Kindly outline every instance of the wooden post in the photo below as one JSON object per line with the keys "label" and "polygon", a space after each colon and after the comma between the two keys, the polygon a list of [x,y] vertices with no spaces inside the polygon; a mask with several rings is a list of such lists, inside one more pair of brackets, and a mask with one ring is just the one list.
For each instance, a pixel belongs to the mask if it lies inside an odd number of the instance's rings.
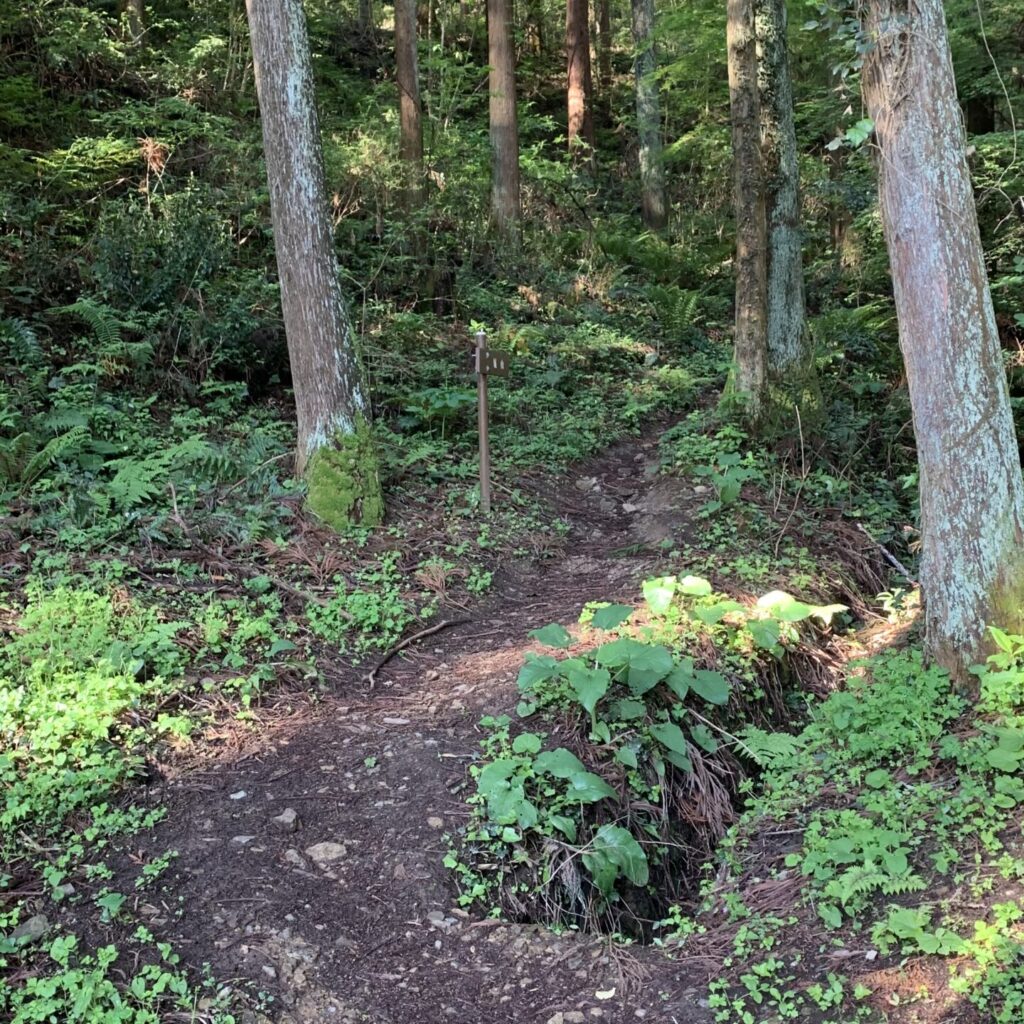
{"label": "wooden post", "polygon": [[478,415],[479,449],[480,504],[483,514],[489,514],[491,507],[489,428],[488,390],[485,360],[486,342],[485,332],[481,330],[476,333],[477,353]]}

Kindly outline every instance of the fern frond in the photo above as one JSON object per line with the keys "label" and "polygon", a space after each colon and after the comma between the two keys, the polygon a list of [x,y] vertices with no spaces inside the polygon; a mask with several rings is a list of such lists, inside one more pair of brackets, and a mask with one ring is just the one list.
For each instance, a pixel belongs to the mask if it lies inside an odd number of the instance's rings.
{"label": "fern frond", "polygon": [[82,426],[76,426],[65,433],[53,438],[25,464],[21,477],[22,489],[26,488],[53,464],[81,451],[90,436],[88,430]]}
{"label": "fern frond", "polygon": [[21,319],[13,317],[0,320],[0,349],[5,355],[4,361],[21,369],[37,367],[45,362],[45,357],[35,332]]}
{"label": "fern frond", "polygon": [[116,312],[109,307],[89,298],[82,298],[69,305],[51,308],[49,313],[77,317],[87,324],[101,348],[109,350],[122,346],[122,323]]}

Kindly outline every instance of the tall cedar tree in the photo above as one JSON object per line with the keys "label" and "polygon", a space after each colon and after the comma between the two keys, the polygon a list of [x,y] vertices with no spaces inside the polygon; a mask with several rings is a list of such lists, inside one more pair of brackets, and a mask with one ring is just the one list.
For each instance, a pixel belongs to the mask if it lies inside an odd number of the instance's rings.
{"label": "tall cedar tree", "polygon": [[424,185],[423,140],[417,47],[417,0],[395,0],[394,36],[396,75],[399,98],[400,130],[399,154],[406,178],[405,203],[407,209],[414,210],[422,203]]}
{"label": "tall cedar tree", "polygon": [[342,297],[325,194],[322,154],[305,17],[299,0],[246,0],[261,121],[282,306],[297,412],[296,471],[307,479],[309,508],[336,528],[353,521],[373,524],[380,520],[383,510],[376,459],[369,431],[368,409],[351,323]]}
{"label": "tall cedar tree", "polygon": [[1020,632],[1024,626],[1024,484],[966,156],[966,142],[953,73],[942,0],[869,0],[864,15],[864,30],[872,43],[861,80],[868,111],[875,124],[881,216],[890,259],[902,351],[908,380],[919,459],[922,551],[921,570],[927,653],[961,682],[969,681],[969,668],[984,654],[986,623]]}
{"label": "tall cedar tree", "polygon": [[636,52],[634,68],[635,74],[636,106],[641,188],[642,218],[645,226],[658,232],[666,227],[668,218],[662,157],[661,119],[659,89],[655,76],[656,56],[654,42],[654,28],[655,10],[654,0],[631,0],[632,32]]}
{"label": "tall cedar tree", "polygon": [[810,334],[806,329],[802,256],[798,161],[787,40],[786,0],[755,0],[758,67],[759,116],[761,137],[762,181],[765,192],[767,311],[767,335],[769,374],[780,392],[799,396],[816,391]]}
{"label": "tall cedar tree", "polygon": [[578,152],[580,146],[585,146],[587,162],[592,162],[594,149],[593,94],[591,62],[588,0],[567,0],[566,11],[567,104],[568,110],[568,142],[571,151]]}
{"label": "tall cedar tree", "polygon": [[732,389],[745,400],[748,418],[755,423],[760,420],[766,403],[767,353],[766,216],[761,166],[754,0],[727,0],[727,52],[733,158],[733,181],[736,230],[734,372]]}
{"label": "tall cedar tree", "polygon": [[489,125],[492,161],[491,206],[494,223],[500,232],[510,236],[517,230],[521,215],[519,151],[514,43],[511,28],[511,0],[487,0],[490,78]]}

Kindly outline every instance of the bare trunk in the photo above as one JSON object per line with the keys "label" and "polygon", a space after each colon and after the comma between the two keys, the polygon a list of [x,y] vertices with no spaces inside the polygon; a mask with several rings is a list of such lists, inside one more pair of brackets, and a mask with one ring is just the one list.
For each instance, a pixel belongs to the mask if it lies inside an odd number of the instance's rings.
{"label": "bare trunk", "polygon": [[543,0],[526,0],[526,28],[525,32],[527,49],[536,56],[545,53],[546,36],[544,24],[544,9]]}
{"label": "bare trunk", "polygon": [[611,107],[612,67],[612,49],[610,0],[597,0],[597,27],[598,91],[603,116],[609,116]]}
{"label": "bare trunk", "polygon": [[490,78],[489,121],[492,158],[491,210],[494,221],[499,230],[506,234],[514,233],[521,218],[519,156],[514,47],[511,30],[511,0],[488,0],[488,27]]}
{"label": "bare trunk", "polygon": [[656,57],[654,46],[654,0],[632,0],[631,5],[633,38],[636,51],[635,64],[637,129],[639,146],[639,162],[641,185],[642,217],[644,224],[652,230],[659,231],[665,228],[668,218],[662,157],[661,120],[659,90],[655,77]]}
{"label": "bare trunk", "polygon": [[399,97],[400,129],[399,155],[406,174],[405,206],[413,210],[422,203],[424,181],[422,124],[418,69],[416,0],[395,0],[394,40],[395,44],[396,75]]}
{"label": "bare trunk", "polygon": [[145,31],[145,13],[144,0],[123,0],[122,9],[131,43],[135,46],[141,45]]}
{"label": "bare trunk", "polygon": [[756,0],[759,107],[762,147],[762,167],[767,235],[767,343],[770,374],[789,392],[791,382],[801,389],[808,383],[805,378],[813,375],[813,355],[805,322],[805,313],[797,146],[794,123],[792,88],[789,71],[785,0]]}
{"label": "bare trunk", "polygon": [[360,34],[364,37],[372,37],[375,31],[373,5],[373,0],[359,0],[358,11],[358,26]]}
{"label": "bare trunk", "polygon": [[735,280],[736,285],[733,389],[746,401],[748,419],[759,422],[765,402],[767,349],[766,224],[761,165],[755,30],[753,0],[727,0],[727,39],[736,232]]}
{"label": "bare trunk", "polygon": [[376,460],[369,432],[369,414],[351,325],[341,292],[324,187],[324,173],[306,23],[299,0],[247,0],[256,85],[260,109],[282,306],[296,402],[298,428],[296,470],[307,478],[309,508],[336,528],[354,520],[372,524],[380,520],[383,510]]}
{"label": "bare trunk", "polygon": [[874,45],[865,64],[862,90],[876,128],[881,216],[890,257],[901,344],[908,379],[919,459],[922,545],[921,578],[925,608],[926,650],[961,683],[985,651],[985,623],[1021,632],[1024,619],[1024,489],[1006,381],[981,244],[941,0],[870,0],[865,11],[865,28]]}
{"label": "bare trunk", "polygon": [[580,147],[585,148],[585,159],[589,162],[593,159],[594,134],[592,103],[592,80],[589,29],[589,0],[567,0],[566,36],[568,128],[568,141],[571,152],[579,152]]}

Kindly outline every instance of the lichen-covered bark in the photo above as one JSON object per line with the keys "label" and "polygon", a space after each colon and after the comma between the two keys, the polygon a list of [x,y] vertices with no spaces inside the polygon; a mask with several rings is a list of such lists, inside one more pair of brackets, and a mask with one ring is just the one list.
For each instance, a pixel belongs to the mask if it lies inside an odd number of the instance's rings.
{"label": "lichen-covered bark", "polygon": [[516,92],[515,57],[511,26],[511,0],[488,0],[488,30],[490,75],[489,126],[492,155],[491,207],[494,224],[505,235],[513,235],[521,218],[519,151]]}
{"label": "lichen-covered bark", "polygon": [[753,0],[727,0],[727,40],[731,127],[732,131],[734,202],[736,224],[734,369],[732,389],[745,399],[749,420],[758,422],[763,412],[766,383],[766,227],[761,168],[756,49]]}
{"label": "lichen-covered bark", "polygon": [[579,152],[581,145],[585,145],[587,161],[592,160],[594,137],[592,102],[592,79],[589,22],[589,0],[567,0],[566,9],[567,104],[568,110],[568,142],[571,152]]}
{"label": "lichen-covered bark", "polygon": [[[368,439],[364,437],[368,411],[353,334],[340,287],[324,188],[324,175],[306,25],[300,0],[247,0],[257,91],[260,109],[283,313],[296,403],[298,434],[296,469],[302,475],[322,453],[348,450],[351,439],[360,439],[359,472],[345,488],[360,495],[346,505],[370,524],[381,516],[380,489]],[[319,514],[324,488],[310,492],[309,507]],[[339,469],[331,486],[340,486],[343,470]]]}
{"label": "lichen-covered bark", "polygon": [[631,25],[636,54],[634,63],[639,160],[643,223],[656,232],[664,229],[668,220],[662,153],[660,100],[656,77],[656,54],[654,44],[655,0],[631,0]]}
{"label": "lichen-covered bark", "polygon": [[762,179],[765,195],[765,212],[767,235],[767,337],[769,372],[778,384],[785,387],[787,373],[793,372],[803,377],[813,370],[810,337],[805,326],[805,316],[799,188],[799,172],[787,43],[787,17],[785,0],[756,0],[757,71],[761,138]]}
{"label": "lichen-covered bark", "polygon": [[422,201],[424,182],[422,126],[417,47],[417,0],[395,0],[394,38],[400,126],[399,155],[406,173],[405,205],[414,210]]}
{"label": "lichen-covered bark", "polygon": [[878,147],[880,208],[891,264],[901,344],[909,385],[920,470],[922,577],[927,653],[961,682],[985,652],[985,624],[999,625],[1018,632],[1024,627],[1024,489],[1006,381],[981,244],[941,0],[870,0],[864,12],[865,29],[874,45],[864,68],[863,88]]}

